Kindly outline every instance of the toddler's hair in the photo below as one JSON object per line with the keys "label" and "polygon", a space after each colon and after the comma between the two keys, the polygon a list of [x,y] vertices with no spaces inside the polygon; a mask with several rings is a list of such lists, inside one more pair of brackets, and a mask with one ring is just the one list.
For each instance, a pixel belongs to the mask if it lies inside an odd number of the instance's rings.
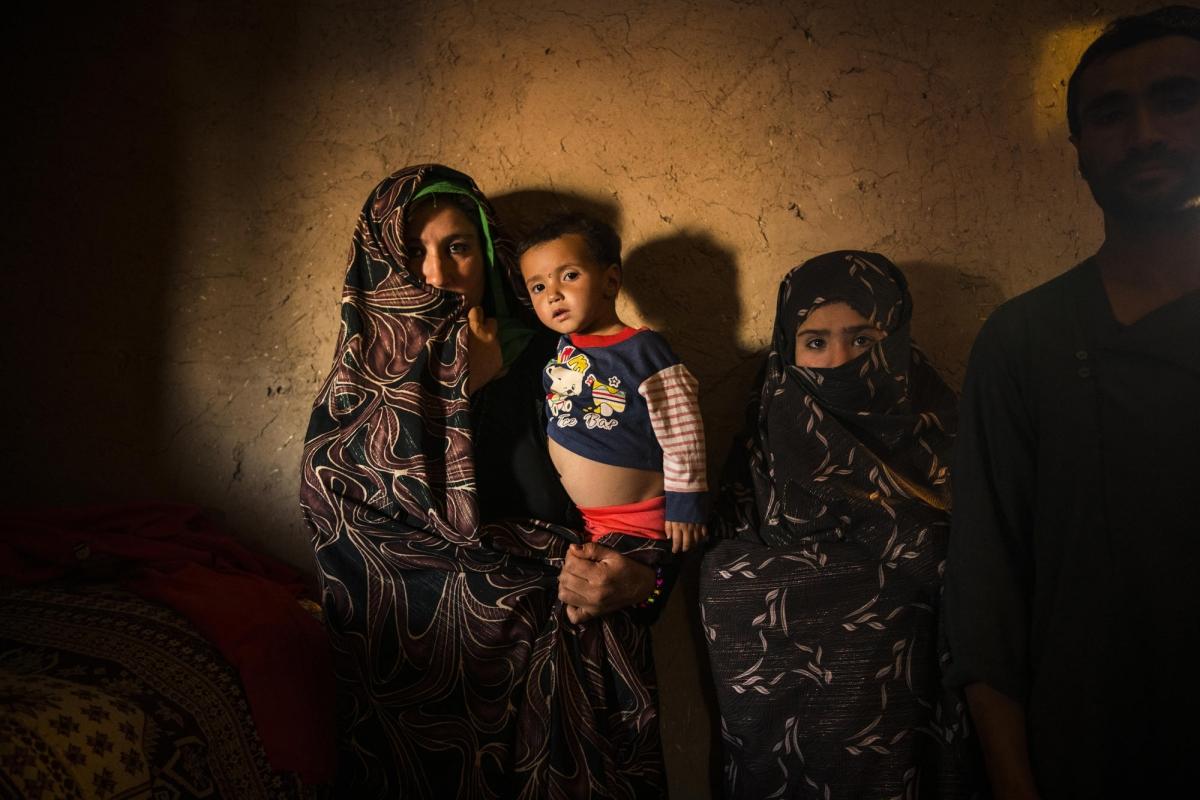
{"label": "toddler's hair", "polygon": [[570,234],[578,234],[583,238],[593,260],[597,266],[621,265],[621,241],[619,236],[611,226],[586,214],[580,213],[566,213],[554,217],[541,225],[521,241],[517,249],[518,258],[534,247]]}

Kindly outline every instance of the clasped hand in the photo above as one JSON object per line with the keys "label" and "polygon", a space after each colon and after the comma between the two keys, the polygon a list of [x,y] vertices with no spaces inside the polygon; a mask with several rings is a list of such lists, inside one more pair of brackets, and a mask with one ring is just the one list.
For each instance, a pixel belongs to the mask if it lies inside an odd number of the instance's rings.
{"label": "clasped hand", "polygon": [[573,544],[569,547],[559,579],[559,599],[564,603],[569,621],[576,624],[619,610],[633,606],[647,598],[655,588],[653,569],[608,547],[591,542],[581,545]]}

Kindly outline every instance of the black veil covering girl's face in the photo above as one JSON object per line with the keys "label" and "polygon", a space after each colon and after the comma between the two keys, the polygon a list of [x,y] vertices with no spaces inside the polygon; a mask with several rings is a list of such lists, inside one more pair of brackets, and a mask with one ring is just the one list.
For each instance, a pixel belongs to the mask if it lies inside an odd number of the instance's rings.
{"label": "black veil covering girl's face", "polygon": [[835,301],[826,303],[810,310],[806,317],[798,321],[795,339],[794,364],[799,367],[822,368],[832,368],[840,366],[863,354],[887,335],[876,323],[845,302]]}
{"label": "black veil covering girl's face", "polygon": [[907,400],[911,345],[909,335],[911,302],[905,278],[896,266],[879,254],[857,251],[836,251],[813,258],[790,271],[781,283],[773,339],[779,369],[801,381],[815,398],[824,405],[854,412],[900,410]]}
{"label": "black veil covering girl's face", "polygon": [[[911,303],[904,275],[888,259],[878,254],[858,251],[835,251],[814,258],[791,270],[781,282],[776,318],[777,335],[781,325],[784,333],[794,333],[823,308],[836,304],[844,305],[885,333],[891,333],[910,320]],[[787,364],[796,360],[791,343],[776,339],[776,350]]]}

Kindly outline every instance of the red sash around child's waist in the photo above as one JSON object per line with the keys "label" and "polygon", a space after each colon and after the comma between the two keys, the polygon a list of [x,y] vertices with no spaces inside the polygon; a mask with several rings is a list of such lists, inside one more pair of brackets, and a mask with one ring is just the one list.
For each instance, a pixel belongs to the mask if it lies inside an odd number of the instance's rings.
{"label": "red sash around child's waist", "polygon": [[663,494],[650,499],[633,503],[601,507],[579,508],[584,520],[584,528],[594,539],[604,534],[616,532],[653,539],[663,539],[665,523],[665,499]]}

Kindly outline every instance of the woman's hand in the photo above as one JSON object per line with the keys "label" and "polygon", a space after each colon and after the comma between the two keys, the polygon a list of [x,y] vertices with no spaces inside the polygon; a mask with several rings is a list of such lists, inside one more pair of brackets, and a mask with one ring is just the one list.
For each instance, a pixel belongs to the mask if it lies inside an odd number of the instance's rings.
{"label": "woman's hand", "polygon": [[497,376],[503,368],[503,358],[498,333],[498,320],[485,318],[482,307],[477,306],[470,309],[468,313],[468,393],[473,394]]}
{"label": "woman's hand", "polygon": [[570,545],[559,579],[559,598],[566,606],[568,619],[575,624],[635,605],[649,597],[655,587],[655,574],[653,568],[604,546],[589,542],[584,545]]}

